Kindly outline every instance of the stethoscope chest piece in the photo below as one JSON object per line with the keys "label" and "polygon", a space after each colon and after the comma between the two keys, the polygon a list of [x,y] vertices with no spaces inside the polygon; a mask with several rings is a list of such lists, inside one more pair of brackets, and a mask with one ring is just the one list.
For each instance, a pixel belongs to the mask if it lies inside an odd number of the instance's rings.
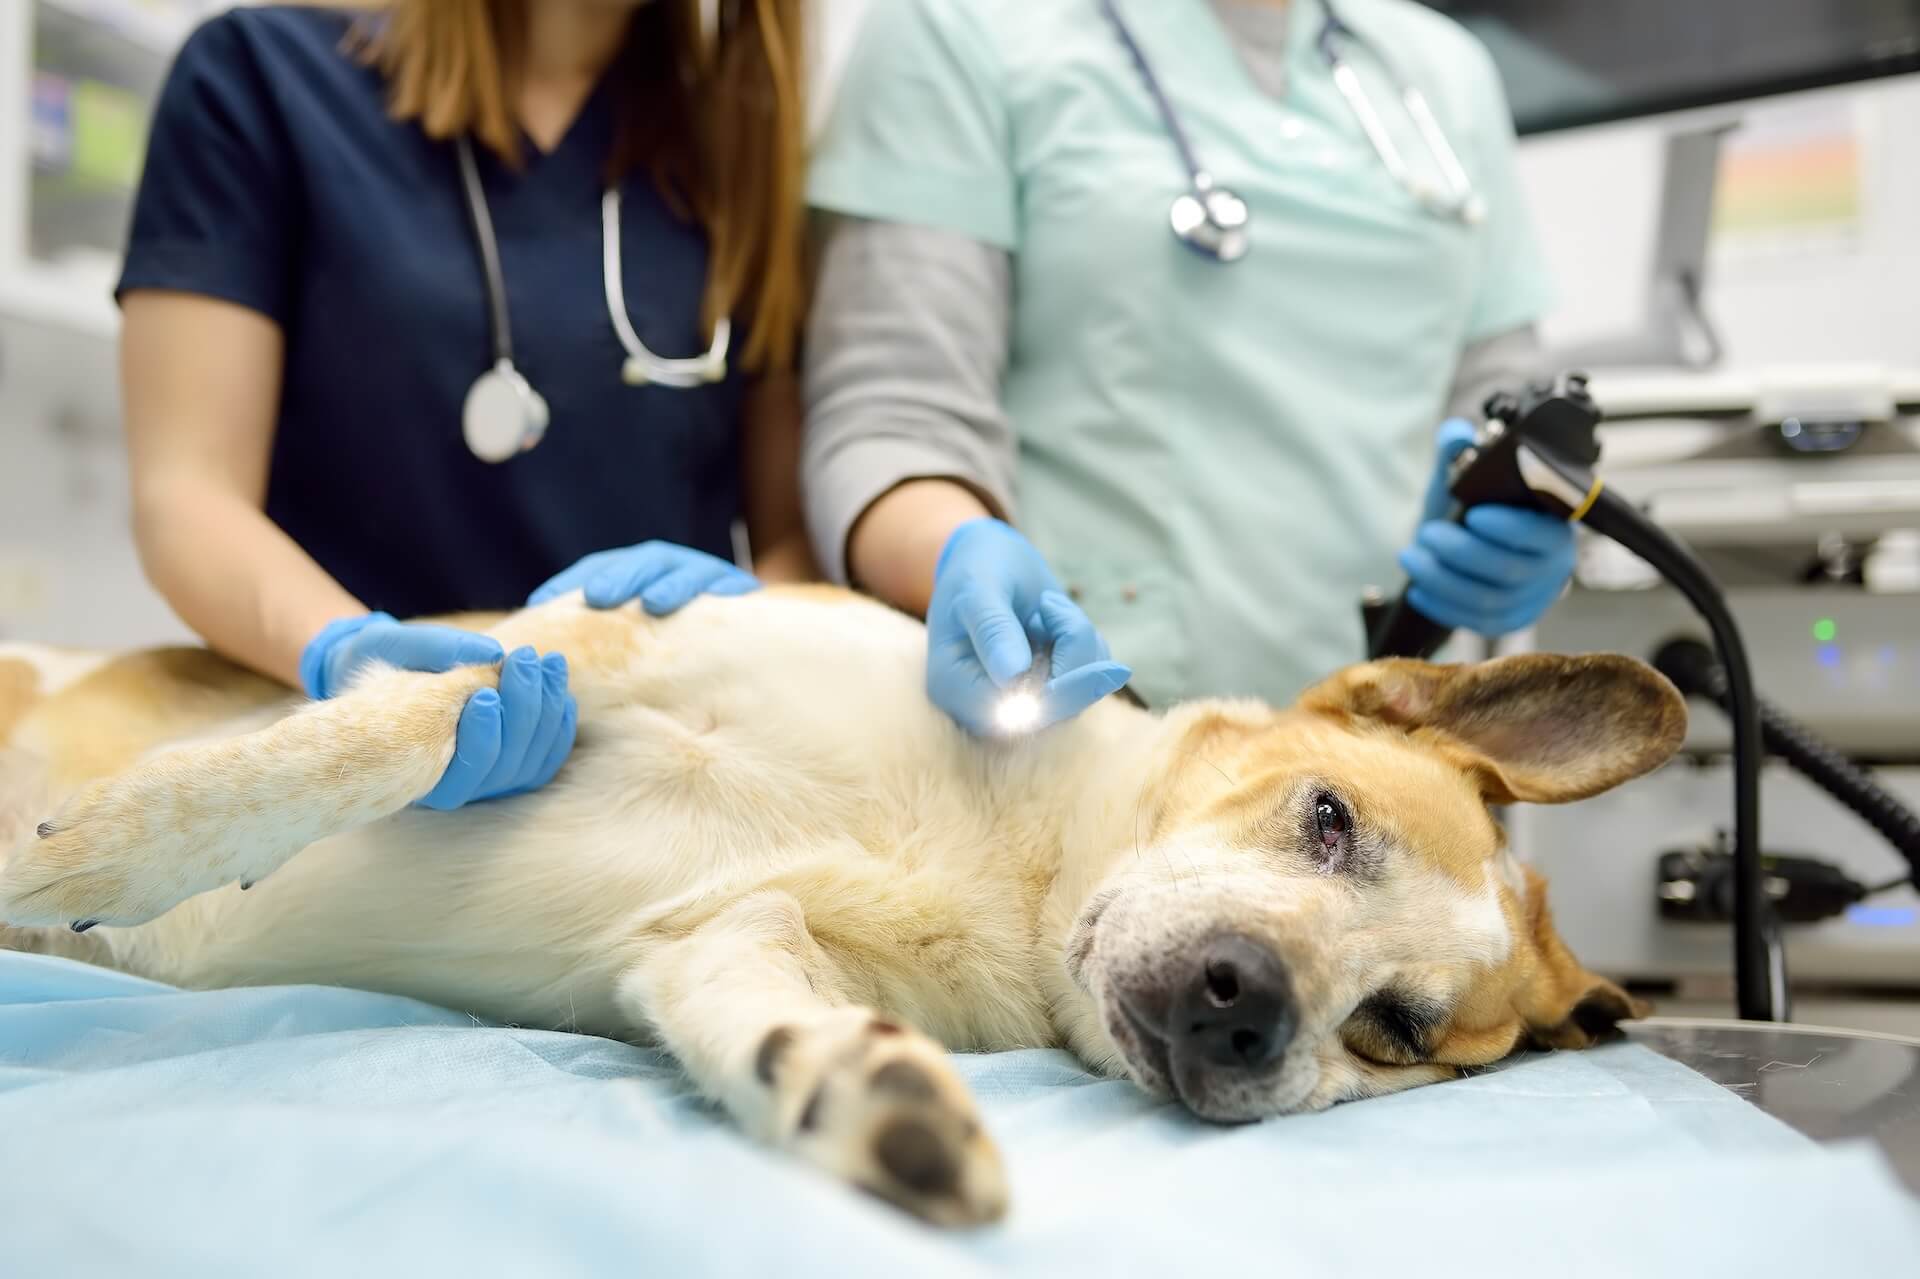
{"label": "stethoscope chest piece", "polygon": [[[1396,80],[1400,98],[1445,182],[1442,191],[1414,175],[1354,71],[1341,57],[1336,42],[1340,37],[1353,44],[1365,43],[1339,17],[1334,0],[1321,0],[1325,18],[1315,42],[1334,82],[1382,164],[1419,206],[1438,217],[1454,219],[1470,227],[1484,222],[1486,207],[1422,93],[1387,67],[1388,75]],[[1171,101],[1114,0],[1099,0],[1102,10],[1130,58],[1189,176],[1189,189],[1174,200],[1169,216],[1173,233],[1187,247],[1218,262],[1234,262],[1245,256],[1250,246],[1248,205],[1233,192],[1217,184],[1203,167]]]}
{"label": "stethoscope chest piece", "polygon": [[1174,235],[1184,244],[1202,255],[1224,263],[1238,261],[1250,249],[1249,216],[1245,202],[1231,191],[1221,187],[1197,184],[1195,188],[1178,196],[1171,205],[1169,219]]}
{"label": "stethoscope chest piece", "polygon": [[[547,402],[515,367],[505,281],[498,246],[471,142],[463,134],[454,141],[469,216],[482,258],[494,362],[470,387],[462,407],[462,430],[467,445],[477,458],[490,463],[504,462],[538,445],[549,426],[550,412]],[[640,340],[628,317],[621,281],[619,188],[615,185],[604,192],[602,202],[603,274],[609,316],[626,354],[621,367],[621,379],[629,386],[657,385],[691,390],[725,379],[731,322],[723,316],[716,323],[712,342],[706,354],[687,358],[665,358],[655,355]]]}
{"label": "stethoscope chest piece", "polygon": [[463,434],[468,447],[477,458],[488,463],[501,463],[537,445],[547,429],[550,414],[546,401],[508,361],[501,360],[475,380],[464,401],[462,413]]}

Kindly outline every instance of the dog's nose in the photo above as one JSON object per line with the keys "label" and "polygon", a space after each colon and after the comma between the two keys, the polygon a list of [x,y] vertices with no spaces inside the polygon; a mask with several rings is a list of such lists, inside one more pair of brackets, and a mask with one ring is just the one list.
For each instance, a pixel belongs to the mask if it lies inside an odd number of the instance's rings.
{"label": "dog's nose", "polygon": [[1281,1057],[1295,1033],[1295,1009],[1287,969],[1269,948],[1239,933],[1222,933],[1201,946],[1196,973],[1174,1000],[1168,1021],[1170,1047],[1175,1055],[1193,1054],[1220,1067],[1255,1070]]}

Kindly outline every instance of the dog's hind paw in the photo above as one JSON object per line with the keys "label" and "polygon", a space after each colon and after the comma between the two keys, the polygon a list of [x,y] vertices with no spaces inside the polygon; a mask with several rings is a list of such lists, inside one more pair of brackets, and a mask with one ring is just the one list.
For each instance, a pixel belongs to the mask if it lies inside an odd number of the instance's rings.
{"label": "dog's hind paw", "polygon": [[778,1144],[847,1181],[936,1225],[967,1226],[997,1221],[1007,1210],[1007,1186],[1000,1153],[983,1129],[969,1093],[954,1072],[943,1049],[927,1037],[861,1010],[842,1010],[811,1026],[776,1026],[763,1040],[754,1066],[761,1083],[777,1091]]}

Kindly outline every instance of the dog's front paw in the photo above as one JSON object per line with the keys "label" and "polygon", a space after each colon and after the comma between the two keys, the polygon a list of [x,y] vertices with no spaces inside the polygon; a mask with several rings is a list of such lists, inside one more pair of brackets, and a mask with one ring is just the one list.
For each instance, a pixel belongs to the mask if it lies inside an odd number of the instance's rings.
{"label": "dog's front paw", "polygon": [[247,805],[223,787],[210,750],[183,750],[155,758],[125,773],[88,785],[14,848],[0,873],[0,922],[21,926],[69,926],[80,932],[97,923],[132,925],[154,919],[190,896],[254,874],[234,861],[233,849],[250,845],[264,807]]}
{"label": "dog's front paw", "polygon": [[936,1042],[861,1010],[843,1010],[808,1026],[776,1026],[762,1041],[754,1063],[758,1080],[776,1092],[776,1141],[797,1155],[932,1223],[954,1227],[997,1221],[1006,1212],[1007,1190],[1001,1155],[980,1124],[972,1099]]}
{"label": "dog's front paw", "polygon": [[0,921],[17,926],[69,926],[80,933],[98,923],[134,924],[153,918],[181,899],[176,876],[168,873],[172,859],[155,829],[155,814],[127,793],[119,778],[92,784],[71,799],[54,818],[41,822],[9,855],[0,874]]}

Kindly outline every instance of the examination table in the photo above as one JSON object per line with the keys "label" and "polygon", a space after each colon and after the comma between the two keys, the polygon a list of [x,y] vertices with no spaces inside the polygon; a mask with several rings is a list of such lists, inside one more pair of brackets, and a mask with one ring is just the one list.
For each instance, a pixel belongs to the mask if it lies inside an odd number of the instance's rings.
{"label": "examination table", "polygon": [[[1920,1276],[1920,1208],[1886,1157],[1920,1114],[1912,1045],[1836,1035],[1814,1046],[1685,1024],[1640,1026],[1629,1041],[1587,1052],[1527,1057],[1460,1081],[1241,1128],[1205,1126],[1123,1082],[1094,1079],[1064,1052],[1032,1051],[959,1058],[1008,1159],[1014,1206],[1005,1224],[969,1234],[940,1233],[748,1142],[682,1088],[659,1055],[601,1039],[497,1027],[405,999],[313,987],[187,992],[65,960],[0,953],[0,1275],[464,1275],[1044,1276],[1715,1275]],[[1861,1103],[1822,1112],[1803,1097],[1815,1082]],[[1786,1123],[1760,1108],[1772,1094],[1794,1099]]]}

